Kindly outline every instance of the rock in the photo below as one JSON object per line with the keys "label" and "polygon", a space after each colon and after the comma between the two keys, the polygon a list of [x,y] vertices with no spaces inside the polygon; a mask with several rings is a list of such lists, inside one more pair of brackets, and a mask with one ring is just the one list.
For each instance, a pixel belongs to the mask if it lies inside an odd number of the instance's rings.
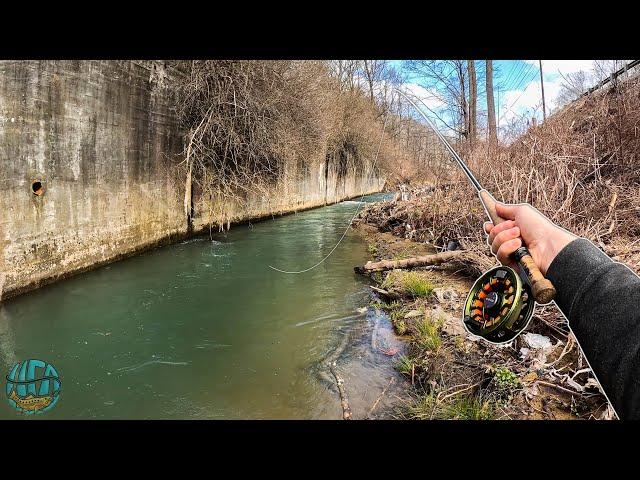
{"label": "rock", "polygon": [[541,335],[529,332],[522,335],[523,340],[533,349],[540,349],[544,350],[549,349],[554,346],[551,341],[548,337]]}
{"label": "rock", "polygon": [[466,336],[467,332],[465,329],[461,319],[447,315],[445,319],[442,326],[442,330],[449,335],[454,336]]}
{"label": "rock", "polygon": [[527,359],[531,360],[530,368],[535,369],[543,369],[547,362],[547,356],[551,354],[554,348],[559,346],[561,342],[557,342],[554,346],[548,337],[542,335],[531,333],[526,333],[521,336],[523,342],[529,346],[531,350],[527,351]]}
{"label": "rock", "polygon": [[449,335],[454,336],[466,336],[466,331],[463,326],[461,322],[457,322],[445,322],[442,327],[443,331]]}
{"label": "rock", "polygon": [[458,299],[459,295],[452,288],[440,287],[433,290],[439,302],[441,303],[445,301],[453,301]]}
{"label": "rock", "polygon": [[423,315],[423,312],[421,312],[417,310],[412,310],[405,314],[404,318],[407,319],[414,318]]}

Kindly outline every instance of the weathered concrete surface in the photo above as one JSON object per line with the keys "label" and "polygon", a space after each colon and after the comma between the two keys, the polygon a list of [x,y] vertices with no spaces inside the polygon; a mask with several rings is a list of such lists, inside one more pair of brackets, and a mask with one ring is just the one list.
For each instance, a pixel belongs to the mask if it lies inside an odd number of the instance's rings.
{"label": "weathered concrete surface", "polygon": [[[183,140],[171,101],[170,84],[179,72],[165,67],[164,62],[106,61],[1,61],[0,66],[0,299],[7,298],[77,272],[88,269],[187,234],[188,226],[184,210],[184,178],[178,178],[175,163],[181,159]],[[343,174],[321,163],[304,173],[290,172],[289,179],[282,179],[270,194],[252,196],[242,205],[227,203],[216,205],[214,214],[209,204],[196,196],[194,200],[194,231],[204,230],[212,223],[234,222],[313,207],[381,190],[381,182],[371,171],[362,175],[350,170]],[[43,195],[34,195],[33,182],[42,182]]]}
{"label": "weathered concrete surface", "polygon": [[[0,61],[0,274],[3,278],[2,298],[19,293],[66,274],[109,261],[184,231],[179,193],[169,169],[170,157],[182,151],[182,140],[164,88],[158,82],[162,77],[150,69],[129,61]],[[44,184],[44,194],[36,197],[31,190],[34,180]]]}
{"label": "weathered concrete surface", "polygon": [[229,222],[233,223],[297,211],[334,203],[365,194],[379,192],[383,187],[384,182],[374,172],[370,163],[365,165],[363,171],[356,172],[354,168],[341,176],[334,162],[329,161],[328,167],[324,161],[317,164],[313,164],[304,173],[296,172],[287,172],[269,194],[250,194],[242,204],[233,201],[217,202],[213,208],[208,200],[200,196],[195,200],[194,231],[201,231],[216,225],[223,226]]}

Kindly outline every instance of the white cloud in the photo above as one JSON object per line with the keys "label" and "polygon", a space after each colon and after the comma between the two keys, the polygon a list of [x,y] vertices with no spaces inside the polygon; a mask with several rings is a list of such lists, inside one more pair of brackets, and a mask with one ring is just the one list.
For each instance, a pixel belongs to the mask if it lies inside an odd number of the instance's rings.
{"label": "white cloud", "polygon": [[416,83],[404,83],[401,87],[401,89],[423,101],[428,108],[437,111],[442,108],[444,108],[446,104],[441,98],[436,90],[428,89]]}
{"label": "white cloud", "polygon": [[[500,98],[500,109],[498,114],[501,126],[507,125],[514,119],[525,117],[529,119],[535,116],[538,120],[542,120],[542,95],[539,77],[526,85],[523,89],[506,91]],[[547,115],[557,107],[557,100],[563,81],[563,76],[580,71],[591,72],[593,65],[593,60],[543,60],[542,64],[544,79],[545,100]],[[526,60],[526,63],[539,67],[538,60]]]}
{"label": "white cloud", "polygon": [[[574,73],[582,70],[583,71],[587,72],[591,71],[593,64],[593,60],[542,60],[542,67],[545,78],[549,75],[552,76],[557,76],[559,71],[565,76],[569,73]],[[539,66],[539,60],[525,60],[526,63],[534,65],[537,69]]]}
{"label": "white cloud", "polygon": [[[540,81],[531,81],[522,90],[510,90],[501,95],[500,101],[499,124],[508,124],[513,120],[525,116],[530,118],[536,114],[537,110],[541,109],[541,103],[542,105]],[[556,89],[549,82],[545,82],[545,97],[550,100],[553,97],[557,96],[557,92],[551,92]]]}
{"label": "white cloud", "polygon": [[436,89],[426,88],[416,83],[407,82],[401,85],[399,89],[404,92],[410,97],[418,98],[427,106],[426,110],[420,102],[415,102],[418,107],[432,122],[436,128],[448,130],[449,128],[445,122],[449,122],[447,112],[444,110],[447,105]]}

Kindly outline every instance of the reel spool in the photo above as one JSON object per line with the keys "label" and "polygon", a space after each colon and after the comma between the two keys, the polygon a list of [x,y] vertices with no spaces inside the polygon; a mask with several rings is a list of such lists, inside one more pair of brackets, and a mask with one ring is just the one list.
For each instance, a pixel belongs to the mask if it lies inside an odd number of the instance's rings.
{"label": "reel spool", "polygon": [[506,343],[512,340],[526,328],[531,320],[535,304],[529,283],[521,278],[514,269],[506,266],[499,266],[488,271],[475,282],[468,295],[465,303],[463,315],[463,324],[468,332],[481,337],[490,342],[498,344]]}

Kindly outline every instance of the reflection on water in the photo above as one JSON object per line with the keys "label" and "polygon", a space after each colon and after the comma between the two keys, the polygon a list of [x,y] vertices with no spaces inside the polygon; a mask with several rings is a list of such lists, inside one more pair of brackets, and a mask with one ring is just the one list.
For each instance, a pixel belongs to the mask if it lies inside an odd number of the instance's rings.
{"label": "reflection on water", "polygon": [[[193,239],[106,266],[10,300],[0,306],[0,366],[3,372],[22,359],[37,358],[53,363],[63,379],[60,403],[42,418],[341,418],[340,405],[335,391],[318,374],[318,366],[344,335],[352,335],[351,347],[340,360],[352,401],[364,408],[393,374],[387,355],[371,347],[372,334],[380,335],[380,317],[372,311],[361,311],[370,301],[366,280],[353,273],[353,266],[366,261],[366,248],[356,235],[347,235],[343,243],[324,264],[305,274],[287,275],[268,269],[269,264],[288,270],[304,269],[329,253],[357,207],[357,201],[340,204],[232,229],[228,234]],[[0,407],[0,418],[16,418],[16,414],[5,401]]]}

